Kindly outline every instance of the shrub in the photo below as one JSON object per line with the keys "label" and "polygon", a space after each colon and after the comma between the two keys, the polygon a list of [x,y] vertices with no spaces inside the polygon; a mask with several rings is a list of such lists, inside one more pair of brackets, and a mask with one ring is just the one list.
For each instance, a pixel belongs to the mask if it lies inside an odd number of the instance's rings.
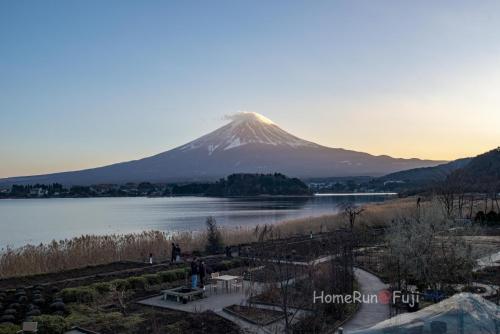
{"label": "shrub", "polygon": [[87,303],[93,302],[97,297],[98,293],[95,289],[90,286],[81,286],[83,287],[69,288],[63,289],[61,292],[61,296],[65,302],[70,303],[74,302]]}
{"label": "shrub", "polygon": [[240,258],[236,258],[231,261],[232,262],[231,266],[233,267],[231,268],[237,268],[242,266],[245,265],[245,261],[244,260]]}
{"label": "shrub", "polygon": [[159,278],[160,276],[161,282],[172,282],[177,280],[184,279],[188,273],[189,269],[187,268],[178,268],[180,269],[176,269],[165,271],[159,272],[158,274]]}
{"label": "shrub", "polygon": [[167,282],[171,282],[176,280],[177,278],[176,274],[171,270],[169,271],[163,271],[158,273],[159,276],[162,282],[166,283]]}
{"label": "shrub", "polygon": [[126,279],[116,279],[110,282],[111,287],[116,289],[119,290],[127,290],[131,288],[131,286],[128,280]]}
{"label": "shrub", "polygon": [[130,284],[128,285],[134,289],[143,290],[144,290],[148,284],[148,282],[146,278],[141,276],[135,276],[127,278],[127,282]]}
{"label": "shrub", "polygon": [[181,268],[177,269],[171,270],[173,272],[177,279],[183,279],[187,276],[189,269],[187,268]]}
{"label": "shrub", "polygon": [[101,313],[95,314],[95,318],[93,320],[94,323],[106,333],[128,333],[138,325],[145,320],[138,315],[130,315],[126,317],[120,312],[112,312],[108,313]]}
{"label": "shrub", "polygon": [[221,261],[219,265],[221,269],[219,270],[228,270],[232,268],[232,261],[226,260],[222,260],[224,261]]}
{"label": "shrub", "polygon": [[186,332],[186,328],[190,328],[191,326],[190,322],[185,319],[183,319],[179,321],[165,326],[165,331],[166,333],[175,334],[181,334]]}
{"label": "shrub", "polygon": [[145,280],[146,279],[148,285],[153,285],[160,284],[162,281],[161,277],[157,274],[146,274],[142,276]]}
{"label": "shrub", "polygon": [[102,295],[108,293],[112,290],[112,287],[110,283],[104,282],[98,282],[100,283],[95,283],[90,286],[95,289],[98,293]]}
{"label": "shrub", "polygon": [[39,334],[62,334],[70,328],[69,324],[64,317],[60,316],[52,315],[43,315],[32,318],[34,321],[38,323]]}
{"label": "shrub", "polygon": [[20,332],[20,327],[16,325],[7,323],[2,323],[4,324],[0,324],[0,334],[17,334],[19,330]]}
{"label": "shrub", "polygon": [[245,265],[245,261],[242,259],[234,259],[230,260],[224,260],[217,264],[213,266],[213,270],[216,271],[221,271],[228,270],[234,268],[240,267],[244,265]]}

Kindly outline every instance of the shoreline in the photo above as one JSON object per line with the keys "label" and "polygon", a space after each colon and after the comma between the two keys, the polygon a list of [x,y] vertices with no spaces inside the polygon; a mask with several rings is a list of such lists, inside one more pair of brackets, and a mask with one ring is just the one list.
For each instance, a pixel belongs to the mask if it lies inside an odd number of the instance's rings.
{"label": "shoreline", "polygon": [[[168,259],[172,242],[179,244],[183,252],[190,253],[204,250],[206,245],[206,231],[200,228],[199,232],[178,232],[173,235],[155,230],[145,230],[134,233],[81,235],[82,236],[33,245],[27,245],[6,249],[0,256],[0,271],[6,276],[16,276],[65,270],[126,260],[133,261],[147,261],[148,254],[153,253],[156,259],[163,260]],[[235,245],[255,242],[261,238],[271,238],[278,236],[282,238],[333,231],[345,227],[347,223],[344,215],[337,212],[284,220],[271,224],[262,224],[257,226],[233,228],[220,226],[221,237],[225,245]],[[383,225],[390,220],[395,212],[407,209],[414,206],[414,199],[403,199],[395,198],[380,202],[372,202],[364,204],[365,212],[359,217],[358,226],[376,227]]]}
{"label": "shoreline", "polygon": [[[125,232],[97,233],[84,233],[64,238],[56,239],[56,238],[43,242],[28,242],[18,246],[8,245],[0,245],[0,249],[6,249],[17,250],[26,247],[36,247],[40,245],[48,245],[54,242],[59,243],[85,237],[102,237],[117,236],[138,235],[151,232],[159,232],[170,238],[174,238],[183,235],[200,236],[206,232],[204,228],[188,230],[164,231],[152,228],[153,229],[139,229],[135,231]],[[304,225],[304,227],[311,222],[333,220],[342,215],[340,211],[334,211],[327,213],[321,213],[313,214],[301,217],[291,218],[271,223],[265,223],[253,225],[239,225],[235,226],[218,224],[218,228],[223,234],[230,235],[234,233],[243,233],[267,226],[273,228],[281,228],[292,225]],[[388,206],[395,202],[405,203],[405,199],[393,197],[381,202],[372,202],[362,203],[361,206],[372,209],[374,208]],[[357,195],[346,193],[320,195],[317,197],[323,197],[330,196],[334,197],[349,196],[395,196],[395,193],[356,193]],[[303,198],[306,196],[279,196],[257,197],[222,197],[229,199],[235,198],[239,199],[276,198]],[[83,197],[81,198],[39,198],[42,199],[102,199],[108,199],[125,198],[123,197]],[[194,197],[198,198],[198,196],[174,196],[178,198]],[[136,196],[134,197],[124,197],[127,198],[150,198]],[[19,198],[20,200],[31,199],[39,199],[37,198]],[[202,197],[205,198],[222,198],[220,197]],[[150,197],[153,198],[166,198],[164,197]],[[309,227],[314,230],[314,225]],[[315,197],[317,194],[307,197]],[[322,225],[328,225],[326,222]],[[0,250],[0,257],[2,252]]]}
{"label": "shoreline", "polygon": [[100,198],[104,199],[113,198],[186,198],[190,197],[203,198],[212,198],[235,199],[246,199],[269,198],[306,198],[336,196],[340,197],[345,196],[396,196],[400,194],[393,192],[356,192],[348,193],[344,192],[342,193],[315,193],[308,195],[271,195],[267,194],[243,196],[209,196],[192,194],[192,195],[159,196],[63,196],[41,197],[8,197],[0,198],[0,200],[17,200],[38,199],[42,200],[51,199],[95,199]]}

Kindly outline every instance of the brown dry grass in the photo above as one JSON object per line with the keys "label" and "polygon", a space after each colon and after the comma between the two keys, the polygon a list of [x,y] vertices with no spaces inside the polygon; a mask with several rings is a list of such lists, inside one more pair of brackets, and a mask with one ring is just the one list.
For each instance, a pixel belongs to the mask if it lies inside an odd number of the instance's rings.
{"label": "brown dry grass", "polygon": [[[382,226],[391,222],[391,220],[402,214],[415,209],[416,205],[416,199],[412,197],[403,199],[392,199],[384,202],[368,204],[363,206],[364,210],[362,214],[357,218],[356,225],[361,226]],[[314,233],[330,231],[347,226],[347,220],[341,212],[337,214],[326,215],[315,217],[310,217],[292,220],[281,223],[275,226],[285,236],[296,234],[307,234],[311,231]]]}
{"label": "brown dry grass", "polygon": [[[147,231],[137,234],[128,234],[124,235],[116,234],[103,236],[93,235],[88,235],[46,244],[35,245],[28,245],[20,248],[3,250],[0,256],[0,278],[54,272],[94,265],[104,264],[122,260],[145,261],[152,252],[156,259],[164,260],[170,258],[171,242],[178,242],[183,252],[189,252],[205,249],[206,233],[202,232],[184,232],[171,235],[157,231]],[[271,227],[272,235],[276,237],[284,237],[300,234],[316,233],[322,231],[331,231],[346,225],[346,218],[341,214],[336,214],[285,221]],[[387,224],[399,214],[415,207],[415,198],[395,199],[380,203],[366,205],[365,210],[356,223],[360,226],[374,226]],[[268,227],[261,226],[258,228],[220,229],[225,244],[232,245],[252,242],[256,241],[264,227],[269,231]]]}

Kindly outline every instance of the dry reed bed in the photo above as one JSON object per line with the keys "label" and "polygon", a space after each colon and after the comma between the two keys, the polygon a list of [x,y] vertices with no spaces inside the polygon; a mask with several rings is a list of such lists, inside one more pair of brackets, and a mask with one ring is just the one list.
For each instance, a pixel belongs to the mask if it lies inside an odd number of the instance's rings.
{"label": "dry reed bed", "polygon": [[[126,260],[133,261],[146,261],[150,253],[153,253],[156,260],[164,260],[170,258],[171,245],[173,241],[179,244],[183,252],[199,251],[205,249],[206,237],[206,232],[184,232],[173,234],[169,234],[157,231],[146,231],[138,234],[87,235],[59,241],[54,241],[48,244],[30,245],[14,249],[9,248],[1,250],[0,261],[0,278],[12,277],[54,272]],[[254,242],[262,235],[262,231],[266,230],[268,236],[279,237],[287,237],[292,235],[314,233],[328,231],[345,226],[346,221],[342,214],[336,214],[285,221],[271,226],[260,226],[255,228],[219,229],[225,244],[232,245]],[[390,221],[399,212],[408,210],[416,204],[414,199],[398,199],[376,204],[368,204],[359,219],[359,225],[382,225]]]}

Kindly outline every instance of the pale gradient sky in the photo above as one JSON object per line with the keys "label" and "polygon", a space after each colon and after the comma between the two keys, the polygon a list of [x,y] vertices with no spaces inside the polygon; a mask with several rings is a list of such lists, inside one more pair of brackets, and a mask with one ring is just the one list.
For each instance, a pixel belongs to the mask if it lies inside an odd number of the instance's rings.
{"label": "pale gradient sky", "polygon": [[92,167],[144,157],[176,147],[224,124],[223,116],[241,110],[257,111],[295,135],[324,145],[400,157],[413,157],[449,160],[478,154],[500,145],[500,1],[355,1],[284,1],[264,0],[242,1],[71,1],[0,0],[0,177],[27,175]]}

